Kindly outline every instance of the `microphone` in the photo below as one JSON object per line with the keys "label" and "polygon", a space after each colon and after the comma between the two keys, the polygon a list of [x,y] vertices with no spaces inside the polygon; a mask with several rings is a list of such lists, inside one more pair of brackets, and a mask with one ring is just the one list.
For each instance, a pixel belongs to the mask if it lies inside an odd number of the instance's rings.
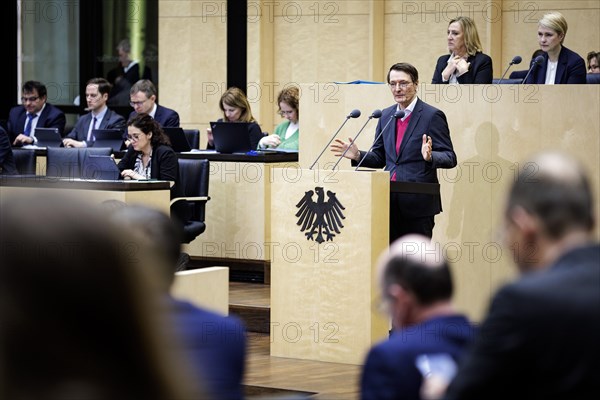
{"label": "microphone", "polygon": [[[377,109],[373,111],[373,113],[368,118],[364,125],[362,127],[353,139],[352,142],[354,143],[358,137],[372,118],[373,118],[377,119],[381,117],[382,113],[382,111],[378,109]],[[332,170],[336,170],[335,169],[343,158],[351,146],[349,145],[339,158],[338,160],[333,167]]]}
{"label": "microphone", "polygon": [[361,114],[360,110],[356,109],[354,109],[347,115],[345,120],[344,121],[323,149],[322,151],[310,167],[309,170],[312,170],[315,165],[329,147],[330,144],[350,118],[358,118]]}
{"label": "microphone", "polygon": [[522,83],[524,84],[526,81],[528,77],[535,68],[540,65],[544,62],[544,57],[540,55],[541,56],[538,56],[534,59],[530,68]]}
{"label": "microphone", "polygon": [[499,85],[508,71],[513,64],[520,64],[522,61],[522,57],[520,56],[515,56],[509,64],[507,68],[502,76],[498,82]]}
{"label": "microphone", "polygon": [[[396,120],[401,119],[405,116],[405,112],[401,110],[397,110],[390,118],[386,124],[382,129],[379,134],[375,139],[372,146],[371,147],[367,152],[367,153],[371,152],[377,142],[392,120]],[[366,155],[365,155],[358,164],[355,170],[356,172],[358,169],[362,164],[366,157]]]}

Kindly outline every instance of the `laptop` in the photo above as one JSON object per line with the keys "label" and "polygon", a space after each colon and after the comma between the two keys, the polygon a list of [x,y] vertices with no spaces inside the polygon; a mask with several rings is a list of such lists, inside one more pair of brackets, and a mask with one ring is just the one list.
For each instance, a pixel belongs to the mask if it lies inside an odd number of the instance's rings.
{"label": "laptop", "polygon": [[111,148],[113,152],[117,152],[121,150],[124,144],[123,135],[123,131],[116,129],[98,129],[92,131],[92,135],[95,139],[95,141],[91,143],[88,142],[88,146],[108,148]]}
{"label": "laptop", "polygon": [[114,160],[111,156],[93,155],[88,155],[84,160],[82,168],[82,179],[91,180],[119,180],[120,176],[120,172]]}
{"label": "laptop", "polygon": [[162,127],[164,133],[169,137],[173,150],[178,153],[183,152],[189,152],[192,150],[190,145],[186,137],[182,128],[178,127]]}
{"label": "laptop", "polygon": [[63,145],[62,138],[59,132],[59,128],[35,128],[35,137],[37,140],[36,146],[41,147],[62,147]]}
{"label": "laptop", "polygon": [[238,122],[211,122],[210,124],[212,131],[214,145],[217,152],[222,153],[246,153],[252,150],[251,144],[248,127],[250,123]]}

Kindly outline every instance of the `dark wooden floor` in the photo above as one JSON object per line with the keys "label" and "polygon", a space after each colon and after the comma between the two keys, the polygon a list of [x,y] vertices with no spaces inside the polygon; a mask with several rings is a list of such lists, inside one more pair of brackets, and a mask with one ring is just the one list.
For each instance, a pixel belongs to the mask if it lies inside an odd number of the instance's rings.
{"label": "dark wooden floor", "polygon": [[[248,332],[248,339],[247,360],[245,377],[246,395],[250,398],[275,398],[298,399],[304,398],[317,399],[358,399],[358,382],[361,370],[361,366],[292,359],[270,356],[270,341],[268,333]],[[230,312],[234,314],[246,305],[253,309],[259,309],[268,312],[270,305],[270,286],[261,284],[230,282]]]}

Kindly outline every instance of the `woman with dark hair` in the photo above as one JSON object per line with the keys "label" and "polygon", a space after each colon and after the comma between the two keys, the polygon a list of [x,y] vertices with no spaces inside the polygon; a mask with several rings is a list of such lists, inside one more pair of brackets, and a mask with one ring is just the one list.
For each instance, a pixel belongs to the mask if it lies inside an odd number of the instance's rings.
{"label": "woman with dark hair", "polygon": [[[255,149],[263,136],[262,130],[252,114],[250,104],[246,96],[242,90],[236,87],[229,87],[221,97],[218,105],[223,113],[223,118],[218,120],[218,122],[224,121],[229,122],[244,122],[249,123],[248,128],[248,132],[251,144],[251,148]],[[208,127],[207,132],[208,144],[206,149],[214,149],[212,130]]]}
{"label": "woman with dark hair", "polygon": [[437,62],[435,71],[432,80],[432,84],[446,84],[450,83],[459,84],[491,84],[493,79],[493,74],[492,61],[490,57],[482,52],[482,47],[476,26],[472,18],[464,16],[459,16],[451,21],[448,27],[447,36],[449,54],[440,57]]}
{"label": "woman with dark hair", "polygon": [[169,139],[163,132],[159,124],[151,117],[147,114],[139,114],[128,122],[128,138],[131,143],[127,151],[122,160],[118,163],[118,167],[121,171],[121,176],[126,179],[132,179],[136,180],[147,179],[154,179],[172,181],[177,183],[178,179],[178,164],[177,157],[174,151],[170,146]]}

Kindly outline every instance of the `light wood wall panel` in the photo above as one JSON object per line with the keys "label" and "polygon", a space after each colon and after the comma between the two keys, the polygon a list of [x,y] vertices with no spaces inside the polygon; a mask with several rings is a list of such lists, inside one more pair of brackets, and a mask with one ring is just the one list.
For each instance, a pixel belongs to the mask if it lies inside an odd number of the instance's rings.
{"label": "light wood wall panel", "polygon": [[206,137],[203,133],[211,121],[215,120],[222,114],[218,107],[219,99],[226,85],[226,13],[225,2],[188,0],[160,0],[159,5],[159,46],[160,50],[159,61],[160,74],[159,103],[175,110],[180,114],[182,127],[201,129],[201,148],[206,147]]}

